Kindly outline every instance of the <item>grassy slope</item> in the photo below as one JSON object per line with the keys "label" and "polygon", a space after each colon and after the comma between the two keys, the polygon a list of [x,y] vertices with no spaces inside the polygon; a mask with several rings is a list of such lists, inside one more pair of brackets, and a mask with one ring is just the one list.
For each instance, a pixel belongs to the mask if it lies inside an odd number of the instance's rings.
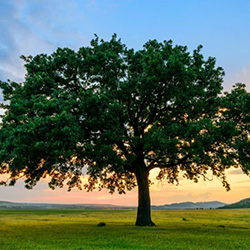
{"label": "grassy slope", "polygon": [[[136,211],[104,210],[100,211],[96,210],[50,210],[45,211],[23,210],[0,210],[0,249],[84,249],[146,249],[242,249],[250,249],[250,209],[244,209],[242,210],[193,210],[171,211],[153,211],[153,219],[157,226],[152,228],[145,227],[141,228],[133,226],[136,214]],[[102,221],[107,222],[107,227],[97,227],[96,224]],[[188,221],[183,221],[184,217]]]}
{"label": "grassy slope", "polygon": [[250,198],[246,198],[248,199],[244,199],[238,202],[224,206],[219,209],[228,209],[243,208],[250,208]]}

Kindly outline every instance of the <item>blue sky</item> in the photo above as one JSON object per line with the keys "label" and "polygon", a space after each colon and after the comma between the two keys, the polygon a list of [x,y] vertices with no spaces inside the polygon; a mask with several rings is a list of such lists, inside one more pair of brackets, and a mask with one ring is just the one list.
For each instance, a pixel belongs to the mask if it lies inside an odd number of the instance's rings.
{"label": "blue sky", "polygon": [[160,41],[172,39],[175,44],[187,45],[191,51],[200,44],[204,46],[203,53],[206,57],[213,56],[217,58],[217,64],[223,67],[226,73],[224,85],[225,89],[229,90],[235,82],[243,81],[250,85],[250,31],[249,27],[250,19],[249,14],[250,0],[178,0],[174,1],[164,0],[83,0],[0,0],[0,79],[5,80],[9,78],[15,80],[22,80],[25,72],[19,55],[25,55],[43,53],[51,53],[58,47],[70,47],[74,49],[88,45],[94,34],[98,34],[101,38],[110,39],[113,33],[117,33],[124,43],[129,47],[140,49],[143,44],[150,39],[156,39]]}
{"label": "blue sky", "polygon": [[[203,45],[203,53],[205,57],[211,56],[216,57],[218,66],[222,66],[226,74],[223,85],[228,92],[236,82],[244,82],[247,86],[248,91],[250,91],[250,31],[249,27],[250,19],[250,0],[143,0],[24,0],[0,0],[0,80],[8,80],[22,81],[26,73],[19,55],[34,55],[40,53],[52,53],[58,47],[69,47],[75,49],[88,45],[96,32],[100,38],[110,39],[113,33],[117,34],[128,47],[139,49],[150,39],[156,39],[160,41],[172,39],[174,44],[187,45],[190,51],[196,48],[199,44]],[[0,200],[6,196],[7,189],[0,188]],[[15,200],[15,189],[8,189],[8,198],[12,193]],[[190,199],[195,196],[190,188]],[[43,189],[41,184],[38,194]],[[210,201],[213,197],[206,198]],[[20,189],[22,193],[27,192]],[[228,196],[228,200],[233,199]]]}

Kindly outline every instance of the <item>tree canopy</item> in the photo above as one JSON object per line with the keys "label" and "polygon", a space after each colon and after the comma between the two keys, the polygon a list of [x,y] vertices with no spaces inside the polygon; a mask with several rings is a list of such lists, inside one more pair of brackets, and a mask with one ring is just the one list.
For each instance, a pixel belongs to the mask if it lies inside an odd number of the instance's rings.
{"label": "tree canopy", "polygon": [[[217,67],[215,58],[204,59],[201,53],[202,45],[190,53],[186,46],[173,45],[172,41],[159,42],[155,39],[145,43],[142,49],[137,51],[128,48],[114,35],[110,41],[100,40],[97,36],[91,42],[89,47],[83,47],[76,51],[66,48],[59,48],[52,55],[40,54],[34,57],[23,57],[27,72],[24,82],[18,83],[12,81],[0,82],[6,104],[1,105],[6,110],[2,118],[0,133],[0,174],[10,174],[9,181],[1,183],[14,185],[17,179],[24,178],[27,188],[32,188],[41,178],[50,177],[50,188],[61,187],[66,183],[70,189],[74,187],[90,190],[108,188],[112,194],[116,189],[120,194],[139,185],[139,204],[136,225],[154,225],[150,218],[149,171],[155,168],[160,168],[158,179],[167,179],[169,183],[177,183],[180,175],[197,182],[200,177],[205,179],[208,171],[219,178],[227,189],[231,188],[226,180],[225,170],[231,167],[241,168],[243,172],[249,175],[250,165],[250,145],[249,124],[250,96],[243,84],[237,84],[231,92],[222,94],[222,85],[224,73],[222,67]],[[89,176],[89,183],[82,183],[81,178],[85,167]]]}

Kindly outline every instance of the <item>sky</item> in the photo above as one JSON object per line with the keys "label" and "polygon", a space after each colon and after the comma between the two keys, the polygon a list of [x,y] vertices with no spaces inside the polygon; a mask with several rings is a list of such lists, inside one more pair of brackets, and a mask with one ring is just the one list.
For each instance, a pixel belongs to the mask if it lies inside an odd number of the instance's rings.
{"label": "sky", "polygon": [[[249,13],[250,5],[250,0],[154,0],[26,0],[0,0],[0,80],[5,81],[9,79],[20,82],[24,81],[25,71],[20,55],[35,55],[41,53],[51,54],[59,47],[69,47],[76,50],[83,46],[87,46],[95,34],[108,41],[115,32],[129,48],[140,49],[149,39],[156,39],[160,41],[171,39],[174,44],[185,45],[192,51],[199,45],[203,45],[202,53],[206,57],[211,56],[216,58],[217,66],[221,66],[225,72],[223,87],[225,91],[230,91],[235,83],[242,82],[247,85],[247,90],[250,91],[250,31],[249,27],[250,19]],[[186,180],[181,180],[179,186],[156,182],[151,187],[151,198],[152,204],[157,205],[177,202],[194,201],[207,201],[218,200],[231,203],[250,196],[250,178],[242,174],[240,170],[230,168],[228,175],[232,190],[228,192],[223,188],[220,182],[216,179],[210,182],[201,181],[197,184]],[[106,190],[89,192],[74,190],[69,193],[66,188],[53,190],[48,189],[46,179],[31,190],[25,190],[21,181],[14,187],[0,187],[0,200],[23,202],[79,203],[96,203],[100,204],[107,203],[125,205],[137,205],[137,189],[127,193],[125,197],[117,194],[111,195]],[[151,173],[153,180],[156,173]],[[0,92],[0,101],[2,101],[2,96]]]}

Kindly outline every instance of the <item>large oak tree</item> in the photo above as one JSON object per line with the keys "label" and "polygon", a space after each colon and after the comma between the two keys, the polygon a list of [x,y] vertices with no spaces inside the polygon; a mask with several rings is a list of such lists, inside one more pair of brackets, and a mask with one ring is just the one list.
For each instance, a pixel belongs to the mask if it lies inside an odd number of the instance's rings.
{"label": "large oak tree", "polygon": [[[155,168],[160,169],[158,179],[167,179],[169,183],[177,183],[180,175],[197,182],[200,177],[205,179],[208,171],[219,178],[227,189],[229,188],[224,171],[230,167],[240,167],[244,173],[249,174],[250,165],[249,160],[249,116],[250,98],[243,85],[239,83],[231,93],[221,94],[224,71],[216,65],[216,59],[209,57],[206,61],[201,53],[201,45],[190,54],[185,46],[173,46],[171,41],[160,42],[153,40],[146,43],[141,50],[128,49],[115,34],[109,42],[101,40],[96,36],[89,47],[82,47],[76,52],[67,48],[59,49],[51,55],[41,54],[34,57],[23,57],[27,71],[24,82],[20,83],[9,81],[0,83],[7,104],[3,105],[6,111],[2,118],[0,133],[0,174],[9,174],[9,181],[1,183],[14,185],[17,179],[24,178],[27,188],[32,188],[41,178],[50,177],[49,187],[53,188],[67,184],[69,189],[76,187],[91,190],[95,188],[108,188],[112,194],[116,189],[120,194],[138,185],[138,209],[136,226],[152,226],[150,210],[149,179],[149,171]],[[80,179],[86,166],[90,182],[83,184]]]}

